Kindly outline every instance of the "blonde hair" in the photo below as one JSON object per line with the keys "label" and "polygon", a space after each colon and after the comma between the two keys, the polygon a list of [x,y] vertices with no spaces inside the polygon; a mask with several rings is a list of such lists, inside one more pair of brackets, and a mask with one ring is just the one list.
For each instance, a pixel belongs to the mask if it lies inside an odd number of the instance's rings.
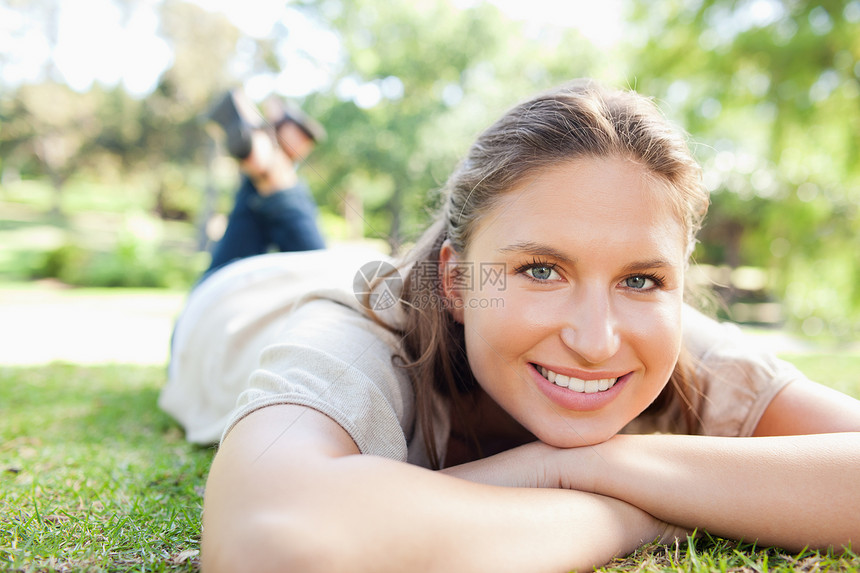
{"label": "blonde hair", "polygon": [[[447,239],[457,252],[464,253],[481,218],[493,210],[498,200],[528,176],[544,168],[574,159],[617,157],[636,162],[663,183],[672,206],[686,230],[688,255],[692,249],[708,207],[708,194],[702,184],[700,167],[691,155],[684,134],[671,126],[649,99],[630,91],[610,90],[591,80],[577,80],[535,97],[512,108],[478,137],[443,189],[444,203],[438,216],[400,267],[407,270],[401,301],[407,318],[402,328],[403,352],[399,362],[412,374],[423,437],[434,467],[440,467],[440,458],[433,436],[433,393],[452,399],[455,416],[463,416],[463,400],[478,387],[466,357],[463,327],[447,312],[439,287],[438,264],[441,246]],[[683,352],[668,385],[648,411],[661,410],[679,399],[683,406],[685,431],[696,431],[698,395],[686,356]],[[473,431],[473,447],[479,448]]]}

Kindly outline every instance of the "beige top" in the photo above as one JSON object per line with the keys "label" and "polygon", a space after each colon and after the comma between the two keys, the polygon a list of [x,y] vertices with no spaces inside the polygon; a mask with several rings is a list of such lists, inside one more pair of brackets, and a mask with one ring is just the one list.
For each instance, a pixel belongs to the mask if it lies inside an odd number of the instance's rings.
{"label": "beige top", "polygon": [[[259,408],[279,404],[300,404],[319,410],[340,424],[350,435],[362,453],[379,455],[424,466],[429,464],[417,424],[411,383],[405,372],[391,363],[400,343],[397,337],[368,318],[353,294],[352,280],[362,263],[384,258],[374,251],[333,249],[322,251],[265,255],[240,261],[216,272],[193,292],[175,330],[168,381],[158,403],[184,426],[189,442],[214,443],[238,421]],[[699,364],[696,374],[703,388],[702,429],[708,435],[749,436],[774,395],[790,381],[806,379],[796,368],[766,352],[755,350],[736,327],[716,322],[687,307],[684,316],[684,342]],[[678,411],[667,412],[655,419],[640,417],[624,429],[628,433],[673,432],[678,420]],[[437,447],[443,455],[449,429],[446,410],[440,400],[436,412]],[[397,322],[396,307],[382,317],[391,323]]]}

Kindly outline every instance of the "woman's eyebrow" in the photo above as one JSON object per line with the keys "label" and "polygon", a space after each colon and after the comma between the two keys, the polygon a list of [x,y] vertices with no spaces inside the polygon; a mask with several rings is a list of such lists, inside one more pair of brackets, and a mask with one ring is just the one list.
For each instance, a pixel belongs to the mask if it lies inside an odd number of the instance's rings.
{"label": "woman's eyebrow", "polygon": [[[546,257],[554,259],[564,263],[575,264],[577,260],[566,255],[557,249],[548,245],[543,244],[530,241],[517,242],[500,248],[497,250],[502,253],[512,253]],[[629,273],[662,268],[675,268],[676,264],[667,259],[659,258],[654,258],[640,261],[634,261],[629,263],[623,267],[622,272]]]}
{"label": "woman's eyebrow", "polygon": [[665,259],[653,259],[649,260],[632,262],[624,266],[622,270],[626,273],[638,272],[662,268],[674,268],[677,266],[670,261]]}
{"label": "woman's eyebrow", "polygon": [[568,264],[576,262],[576,259],[572,259],[560,251],[550,246],[530,241],[522,241],[497,249],[502,253],[513,253],[549,257]]}

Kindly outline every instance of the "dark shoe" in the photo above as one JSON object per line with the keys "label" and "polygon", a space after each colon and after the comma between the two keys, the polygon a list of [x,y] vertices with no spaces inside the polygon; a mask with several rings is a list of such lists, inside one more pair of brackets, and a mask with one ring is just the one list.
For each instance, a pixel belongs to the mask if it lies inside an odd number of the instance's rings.
{"label": "dark shoe", "polygon": [[257,118],[251,118],[242,113],[238,98],[245,97],[237,90],[233,90],[225,95],[209,114],[210,119],[221,126],[226,136],[226,145],[229,155],[241,160],[245,159],[250,155],[252,147],[251,133],[260,126]]}
{"label": "dark shoe", "polygon": [[322,125],[306,114],[299,107],[275,97],[271,97],[265,102],[266,114],[268,121],[272,123],[276,134],[281,126],[285,123],[291,122],[300,128],[314,143],[318,143],[322,141],[326,138],[326,132]]}

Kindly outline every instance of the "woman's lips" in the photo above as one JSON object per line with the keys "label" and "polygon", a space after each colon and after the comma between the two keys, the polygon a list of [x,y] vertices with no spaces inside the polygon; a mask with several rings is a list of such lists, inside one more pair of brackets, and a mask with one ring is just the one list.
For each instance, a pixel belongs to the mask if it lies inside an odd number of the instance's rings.
{"label": "woman's lips", "polygon": [[530,371],[537,384],[538,388],[555,404],[567,410],[580,411],[588,411],[599,410],[608,404],[620,394],[632,373],[628,373],[616,377],[600,374],[601,378],[583,378],[561,374],[541,365],[530,363]]}
{"label": "woman's lips", "polygon": [[593,379],[584,379],[557,373],[542,366],[535,365],[536,369],[546,378],[555,385],[577,392],[586,393],[594,393],[607,390],[615,385],[618,377]]}

